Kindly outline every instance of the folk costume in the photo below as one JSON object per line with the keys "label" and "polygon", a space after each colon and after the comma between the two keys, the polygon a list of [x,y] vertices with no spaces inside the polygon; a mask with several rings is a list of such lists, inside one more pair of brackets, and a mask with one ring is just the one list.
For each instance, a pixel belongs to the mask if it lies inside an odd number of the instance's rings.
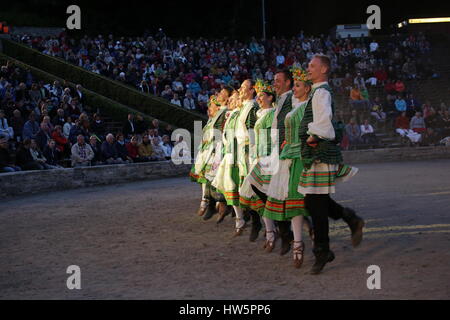
{"label": "folk costume", "polygon": [[[336,220],[341,218],[348,223],[352,232],[352,240],[358,241],[354,236],[358,237],[357,233],[361,232],[364,222],[349,208],[344,208],[328,196],[335,191],[335,184],[339,181],[345,181],[357,173],[358,169],[342,164],[343,160],[339,145],[342,136],[341,129],[332,120],[334,113],[334,106],[331,89],[327,81],[313,84],[300,126],[301,156],[304,167],[299,181],[298,192],[305,195],[305,204],[312,217],[314,232],[314,252],[316,261],[311,270],[312,275],[319,273],[327,262],[331,262],[335,257],[329,246],[329,234],[328,216]],[[307,140],[310,135],[316,139],[316,144],[308,145]]]}
{"label": "folk costume", "polygon": [[229,114],[224,126],[224,130],[222,138],[223,148],[223,157],[217,170],[217,173],[212,182],[212,185],[225,196],[227,205],[233,206],[236,214],[236,235],[241,235],[245,224],[243,212],[239,202],[239,193],[240,187],[244,178],[248,172],[250,164],[250,149],[254,147],[250,142],[249,129],[253,128],[257,118],[256,114],[259,107],[254,100],[248,100],[243,102],[242,107],[233,109]]}
{"label": "folk costume", "polygon": [[[215,210],[215,206],[216,202],[226,202],[222,195],[217,193],[211,185],[211,181],[215,173],[213,169],[213,162],[216,158],[217,153],[220,153],[221,149],[221,141],[216,136],[217,132],[222,132],[225,121],[227,107],[223,106],[217,111],[215,115],[209,118],[207,124],[204,126],[202,139],[196,159],[190,173],[191,180],[200,183],[202,186],[202,199],[199,211],[199,215],[205,215],[204,218],[206,220],[211,217]],[[217,105],[215,106],[220,106],[219,102],[213,98],[210,100]]]}
{"label": "folk costume", "polygon": [[[261,214],[264,218],[266,225],[266,237],[268,232],[273,235],[272,240],[273,240],[275,228],[272,221],[266,220],[265,213],[271,217],[277,217],[277,223],[282,241],[282,254],[288,253],[290,247],[290,243],[294,236],[290,230],[290,218],[293,217],[275,213],[270,209],[274,209],[275,212],[280,210],[273,202],[277,200],[269,195],[278,196],[275,185],[270,189],[272,193],[268,192],[273,177],[279,170],[280,161],[279,161],[281,146],[285,138],[285,119],[288,113],[292,112],[292,101],[293,95],[291,89],[278,97],[275,103],[275,109],[267,114],[261,121],[261,129],[267,129],[260,131],[270,132],[270,139],[266,139],[260,133],[258,148],[260,156],[257,163],[252,169],[250,173],[242,187],[242,193],[241,202],[243,206],[249,206]],[[303,212],[303,208],[294,208],[290,214],[295,211],[299,212]]]}

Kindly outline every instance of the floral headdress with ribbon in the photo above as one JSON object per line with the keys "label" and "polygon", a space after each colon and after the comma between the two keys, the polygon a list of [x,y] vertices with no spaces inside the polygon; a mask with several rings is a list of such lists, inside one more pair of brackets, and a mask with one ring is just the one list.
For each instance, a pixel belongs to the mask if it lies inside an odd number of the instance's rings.
{"label": "floral headdress with ribbon", "polygon": [[312,81],[308,79],[307,74],[308,76],[307,71],[299,67],[292,67],[290,70],[292,74],[294,81],[301,81],[309,85],[312,85]]}
{"label": "floral headdress with ribbon", "polygon": [[255,84],[254,87],[257,94],[261,92],[263,92],[269,94],[276,95],[275,90],[275,88],[267,82],[261,79],[258,79]]}

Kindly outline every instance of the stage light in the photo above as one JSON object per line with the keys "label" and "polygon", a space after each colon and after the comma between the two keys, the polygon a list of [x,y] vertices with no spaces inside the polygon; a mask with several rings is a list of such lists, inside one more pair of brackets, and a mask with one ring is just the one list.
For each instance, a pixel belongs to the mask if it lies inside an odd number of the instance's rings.
{"label": "stage light", "polygon": [[408,23],[414,24],[423,23],[435,23],[450,22],[450,17],[443,17],[439,18],[424,18],[410,19],[409,18]]}

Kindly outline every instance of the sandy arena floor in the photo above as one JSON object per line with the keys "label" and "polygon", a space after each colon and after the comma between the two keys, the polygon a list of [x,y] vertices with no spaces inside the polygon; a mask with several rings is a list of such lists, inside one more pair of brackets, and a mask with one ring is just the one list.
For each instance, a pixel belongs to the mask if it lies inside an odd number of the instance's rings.
{"label": "sandy arena floor", "polygon": [[[313,263],[311,244],[308,239],[304,266],[298,270],[292,267],[291,254],[279,256],[280,242],[273,253],[267,254],[262,250],[263,235],[254,244],[248,241],[249,229],[240,238],[232,239],[233,222],[229,216],[218,227],[213,219],[204,223],[195,213],[199,205],[200,187],[185,178],[177,178],[79,190],[59,191],[49,194],[2,200],[0,206],[0,299],[361,299],[450,299],[450,160],[437,161],[371,164],[358,165],[360,172],[350,181],[339,186],[334,198],[344,205],[352,206],[366,221],[365,237],[361,246],[355,249],[351,247],[348,228],[341,222],[332,222],[331,240],[337,258],[318,277],[305,274]],[[77,264],[81,269],[81,290],[68,290],[66,286],[66,267]],[[381,290],[369,290],[366,286],[368,265],[378,265],[381,269]]]}

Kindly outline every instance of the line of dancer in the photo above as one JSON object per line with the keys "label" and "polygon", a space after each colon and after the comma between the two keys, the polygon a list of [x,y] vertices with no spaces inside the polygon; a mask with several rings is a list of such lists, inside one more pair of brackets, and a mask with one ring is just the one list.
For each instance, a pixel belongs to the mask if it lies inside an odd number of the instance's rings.
{"label": "line of dancer", "polygon": [[217,213],[217,223],[222,222],[226,216],[231,214],[235,219],[234,237],[241,236],[251,219],[250,241],[256,240],[264,222],[265,232],[264,250],[269,253],[274,250],[277,239],[281,239],[281,255],[287,254],[292,249],[294,267],[299,268],[303,265],[305,245],[303,231],[312,239],[315,261],[309,273],[318,275],[327,263],[333,261],[335,257],[330,247],[328,218],[344,220],[350,228],[352,245],[356,247],[362,242],[364,222],[353,210],[336,203],[330,196],[335,190],[336,183],[347,180],[356,174],[358,169],[344,164],[339,145],[343,132],[343,126],[333,120],[335,109],[332,91],[328,83],[330,60],[326,55],[315,55],[309,63],[307,71],[299,67],[279,70],[275,75],[273,85],[259,79],[255,83],[250,79],[244,80],[239,90],[227,87],[223,88],[218,95],[210,98],[208,110],[209,119],[203,130],[203,139],[190,174],[191,178],[202,185],[202,198],[198,214],[207,220]]}

